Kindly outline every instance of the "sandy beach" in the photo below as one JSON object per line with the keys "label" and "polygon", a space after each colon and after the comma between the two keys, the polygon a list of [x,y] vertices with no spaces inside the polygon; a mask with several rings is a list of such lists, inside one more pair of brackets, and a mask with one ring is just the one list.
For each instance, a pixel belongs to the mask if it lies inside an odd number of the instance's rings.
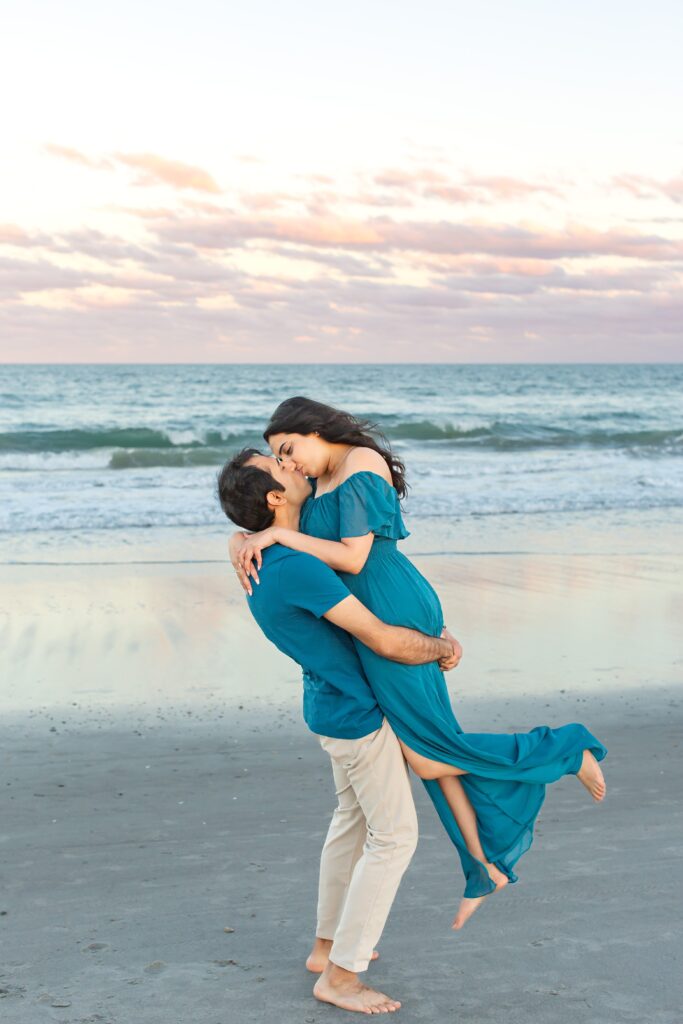
{"label": "sandy beach", "polygon": [[[0,597],[3,689],[2,929],[4,934],[0,1008],[7,1024],[129,1022],[324,1021],[342,1012],[315,1003],[303,963],[313,931],[318,854],[334,802],[328,760],[299,717],[299,671],[260,637],[223,557],[222,541],[201,550],[113,552],[110,559],[80,552],[48,566],[44,553],[23,565],[4,565]],[[549,790],[532,848],[519,865],[520,882],[488,901],[460,934],[449,930],[463,885],[457,860],[418,782],[414,781],[422,837],[369,974],[373,982],[403,1001],[400,1020],[599,1024],[681,1024],[680,946],[683,930],[674,895],[681,850],[680,785],[683,663],[677,634],[683,606],[679,583],[683,558],[672,543],[639,544],[628,554],[567,553],[540,542],[527,554],[451,553],[417,530],[406,548],[440,592],[448,624],[464,645],[463,664],[448,678],[458,718],[469,731],[516,730],[581,720],[607,745],[607,800],[596,807],[575,779],[566,778]]]}

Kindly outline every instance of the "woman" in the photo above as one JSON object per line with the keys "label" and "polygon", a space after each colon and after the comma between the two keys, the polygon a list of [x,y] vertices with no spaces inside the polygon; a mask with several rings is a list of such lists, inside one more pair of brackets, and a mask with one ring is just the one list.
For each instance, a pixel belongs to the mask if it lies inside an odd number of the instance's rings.
{"label": "woman", "polygon": [[[567,774],[576,774],[597,802],[605,796],[605,783],[598,763],[608,752],[582,724],[574,723],[554,730],[544,726],[519,734],[465,734],[454,716],[443,674],[436,663],[418,666],[401,665],[384,660],[355,640],[366,675],[379,705],[402,744],[406,760],[423,781],[449,836],[458,849],[466,879],[465,894],[452,927],[459,929],[487,895],[518,879],[512,867],[532,843],[534,822],[544,799],[545,785]],[[397,541],[408,536],[402,520],[399,500],[406,492],[403,465],[387,446],[380,445],[369,425],[342,411],[300,396],[280,403],[263,434],[276,457],[313,480],[314,491],[301,510],[300,532],[271,528],[253,535],[236,534],[231,543],[231,556],[248,588],[245,573],[257,574],[261,549],[275,542],[315,555],[338,572],[350,591],[381,620],[438,636],[444,627],[440,602],[431,585],[397,548]]]}

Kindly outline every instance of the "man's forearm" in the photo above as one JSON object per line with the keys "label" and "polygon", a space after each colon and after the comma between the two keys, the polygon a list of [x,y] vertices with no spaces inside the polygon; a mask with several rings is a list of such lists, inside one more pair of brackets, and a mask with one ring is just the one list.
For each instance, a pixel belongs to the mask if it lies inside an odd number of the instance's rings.
{"label": "man's forearm", "polygon": [[406,664],[426,664],[450,656],[453,650],[452,644],[448,640],[427,635],[406,627],[385,625],[378,640],[378,645],[373,648],[376,652],[387,659]]}

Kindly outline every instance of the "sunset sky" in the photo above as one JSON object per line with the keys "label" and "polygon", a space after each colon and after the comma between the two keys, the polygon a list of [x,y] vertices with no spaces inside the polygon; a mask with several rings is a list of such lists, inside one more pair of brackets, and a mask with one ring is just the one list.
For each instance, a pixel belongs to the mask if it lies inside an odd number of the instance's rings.
{"label": "sunset sky", "polygon": [[680,69],[683,20],[681,3],[493,2],[262,2],[41,2],[12,0],[4,5],[0,63],[3,94],[2,179],[0,194],[0,361],[12,362],[679,361],[683,355],[683,76]]}

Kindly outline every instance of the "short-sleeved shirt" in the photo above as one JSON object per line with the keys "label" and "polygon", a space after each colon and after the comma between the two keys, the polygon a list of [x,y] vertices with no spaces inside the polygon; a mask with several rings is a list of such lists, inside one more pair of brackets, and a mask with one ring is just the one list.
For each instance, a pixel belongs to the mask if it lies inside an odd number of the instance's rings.
{"label": "short-sleeved shirt", "polygon": [[372,692],[349,634],[324,618],[325,613],[350,595],[349,591],[332,569],[314,556],[275,544],[263,551],[259,585],[254,583],[252,596],[247,598],[251,612],[266,636],[282,651],[303,668],[303,713],[307,726],[316,734],[345,739],[357,739],[381,727],[383,717]]}

